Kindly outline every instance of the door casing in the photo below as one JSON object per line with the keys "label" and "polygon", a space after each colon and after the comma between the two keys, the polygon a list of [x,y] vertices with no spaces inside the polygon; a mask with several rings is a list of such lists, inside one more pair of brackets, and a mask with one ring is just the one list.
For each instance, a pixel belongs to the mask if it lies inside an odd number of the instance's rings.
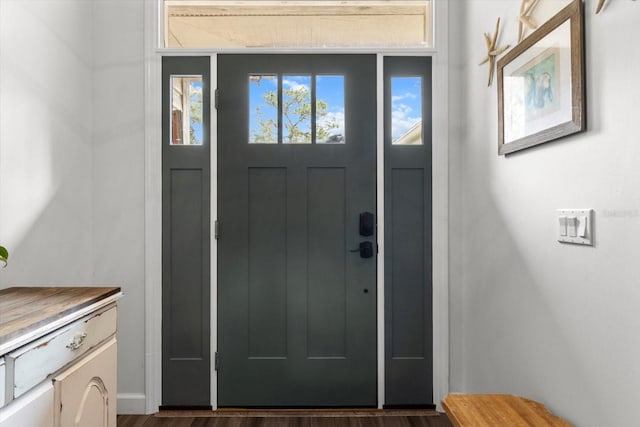
{"label": "door casing", "polygon": [[[378,407],[382,408],[385,403],[385,285],[384,277],[385,273],[384,263],[385,255],[385,194],[384,190],[385,170],[384,101],[384,54],[377,54],[376,68],[377,80],[376,96],[377,100],[377,135],[376,139],[377,159],[377,228],[377,239],[379,250],[377,268],[377,337],[378,348],[377,353],[378,375]],[[217,284],[213,275],[217,273],[216,259],[217,253],[217,243],[212,241],[212,274],[212,294],[217,294]],[[217,372],[212,370],[211,387],[212,405],[215,410],[217,407]],[[211,70],[212,88],[217,88],[217,55],[211,55]],[[217,117],[216,110],[212,108],[212,140],[212,145],[217,146]],[[211,327],[212,333],[217,334],[217,308],[212,299],[211,313],[212,323]],[[211,210],[212,218],[217,217],[217,205],[213,206],[217,197],[217,186],[212,181],[212,205]],[[437,247],[435,240],[436,228],[435,223],[436,213],[432,212],[432,225],[434,232],[433,242],[434,254]],[[217,351],[217,336],[212,336],[212,355]],[[434,402],[439,402],[436,383],[434,374],[434,383],[433,388]],[[212,165],[217,164],[217,149],[212,149]],[[432,274],[435,282],[436,266],[435,260],[432,265]],[[432,308],[435,309],[436,294],[432,300]],[[395,56],[432,56],[430,55],[391,55]],[[212,177],[217,176],[217,172],[212,167]],[[432,192],[435,192],[436,179],[433,183]],[[433,324],[435,330],[435,311]],[[437,357],[433,354],[434,364]],[[431,167],[433,175],[434,163]],[[435,132],[432,139],[436,140]],[[436,348],[434,344],[433,348],[434,353]],[[433,197],[435,205],[435,194]]]}
{"label": "door casing", "polygon": [[[145,4],[146,39],[145,44],[146,85],[145,96],[145,157],[147,166],[145,170],[145,303],[145,394],[129,394],[120,396],[120,407],[131,413],[152,413],[157,411],[161,398],[161,334],[160,330],[161,310],[161,295],[159,287],[161,272],[160,242],[161,220],[160,212],[161,196],[160,171],[160,130],[157,124],[161,115],[160,100],[160,54],[181,55],[180,51],[158,48],[154,36],[158,28],[157,3],[149,2]],[[440,107],[434,111],[433,147],[433,237],[434,257],[433,261],[434,299],[434,400],[441,411],[440,403],[449,390],[448,251],[448,139],[448,34],[445,25],[438,25],[436,29],[437,49],[413,49],[385,51],[375,50],[367,53],[377,53],[378,77],[383,75],[383,56],[405,55],[410,56],[432,56],[434,60],[434,87],[433,102]],[[384,340],[382,334],[384,323],[384,298],[378,298],[378,404],[380,408],[384,403]],[[378,212],[383,212],[384,203],[383,184],[383,105],[378,101]],[[216,351],[216,285],[213,281],[211,296],[211,330],[212,354]],[[188,53],[211,56],[212,90],[216,89],[217,50],[193,50]],[[435,7],[438,16],[447,22],[449,4],[444,0],[437,0]],[[212,369],[211,384],[212,407],[217,408],[216,373]],[[378,263],[378,294],[383,294],[384,263]],[[211,186],[211,214],[214,219],[217,213],[215,204],[217,187]],[[216,176],[216,150],[211,150],[212,177]],[[217,247],[214,241],[211,247],[212,261],[217,258]],[[380,77],[378,83],[378,100],[383,94],[383,83]],[[384,246],[384,230],[380,229],[379,243],[382,251]],[[216,129],[216,114],[212,108],[212,131]],[[211,263],[211,276],[216,277],[216,262]],[[341,49],[333,53],[354,53],[354,50]],[[313,53],[314,49],[301,49],[300,53]],[[238,53],[246,53],[252,50],[242,49]],[[271,53],[261,49],[260,53]],[[364,50],[355,50],[358,54]]]}

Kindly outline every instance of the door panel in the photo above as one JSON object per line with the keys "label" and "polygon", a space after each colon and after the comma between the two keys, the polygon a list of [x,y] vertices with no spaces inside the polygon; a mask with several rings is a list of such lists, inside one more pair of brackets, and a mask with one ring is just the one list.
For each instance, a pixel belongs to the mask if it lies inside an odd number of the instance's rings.
{"label": "door panel", "polygon": [[384,59],[385,111],[385,398],[385,406],[390,407],[433,407],[432,312],[432,244],[431,155],[432,151],[431,120],[431,57],[388,57]]}
{"label": "door panel", "polygon": [[[218,150],[220,239],[218,243],[218,344],[220,365],[218,376],[219,406],[317,407],[328,406],[372,406],[376,405],[376,257],[362,258],[353,249],[366,239],[374,243],[376,236],[359,236],[359,212],[376,212],[375,169],[376,113],[375,57],[370,55],[219,55],[218,62],[219,111]],[[317,76],[345,76],[327,80],[344,84],[343,101],[335,101],[325,85],[315,103]],[[269,130],[256,137],[257,124],[249,120],[252,110]],[[265,100],[264,104],[250,92],[260,84],[263,88],[254,90]],[[277,104],[283,112],[274,116],[272,106]],[[335,124],[320,128],[336,117]],[[290,106],[296,98],[301,104]],[[330,110],[337,105],[344,110]],[[344,130],[339,123],[344,116]],[[292,128],[291,123],[304,123]]]}
{"label": "door panel", "polygon": [[186,406],[210,407],[210,208],[209,77],[210,59],[206,57],[163,57],[162,171],[162,353],[162,406],[167,407]]}
{"label": "door panel", "polygon": [[249,357],[255,358],[274,357],[285,357],[287,352],[286,303],[286,168],[249,168],[249,215],[248,231],[249,275],[249,305],[248,309],[249,319]]}
{"label": "door panel", "polygon": [[391,358],[425,358],[425,303],[423,282],[425,278],[423,260],[425,251],[423,210],[424,202],[424,173],[423,169],[405,168],[397,168],[392,171],[391,180],[391,209],[390,224],[394,238],[391,242],[391,250],[393,255],[391,269],[391,279],[394,285],[392,300],[392,339]]}
{"label": "door panel", "polygon": [[172,360],[201,358],[203,349],[202,340],[192,338],[202,336],[203,289],[201,272],[203,263],[202,253],[203,237],[201,228],[203,223],[202,189],[204,184],[202,170],[174,169],[169,172],[169,189],[171,193],[170,210],[170,239],[172,243],[171,270],[169,280],[179,291],[172,292],[169,304],[171,317],[176,319],[168,332],[169,356]]}
{"label": "door panel", "polygon": [[307,321],[307,357],[346,357],[346,283],[346,265],[347,257],[345,237],[346,232],[345,213],[346,196],[345,168],[309,168],[307,172],[308,228],[308,237],[309,241],[307,258],[308,270],[308,300],[314,303],[308,306]]}

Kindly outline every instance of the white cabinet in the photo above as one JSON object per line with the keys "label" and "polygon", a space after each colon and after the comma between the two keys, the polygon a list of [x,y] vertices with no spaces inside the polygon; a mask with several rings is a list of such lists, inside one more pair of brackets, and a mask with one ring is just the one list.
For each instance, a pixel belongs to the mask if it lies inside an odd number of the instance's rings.
{"label": "white cabinet", "polygon": [[84,317],[8,354],[6,358],[13,375],[13,398],[17,398],[52,374],[60,371],[63,367],[72,363],[115,334],[117,327],[117,310],[115,306],[108,309],[101,310]]}
{"label": "white cabinet", "polygon": [[116,427],[116,385],[117,347],[115,337],[76,364],[53,379],[53,384],[55,392],[54,410],[54,427]]}
{"label": "white cabinet", "polygon": [[54,390],[51,382],[47,381],[29,391],[23,398],[15,400],[12,404],[7,406],[0,411],[0,427],[53,427],[53,415],[52,411],[54,400]]}
{"label": "white cabinet", "polygon": [[0,291],[0,354],[0,427],[116,427],[117,419],[117,310],[116,301],[122,295],[119,288],[10,288]]}

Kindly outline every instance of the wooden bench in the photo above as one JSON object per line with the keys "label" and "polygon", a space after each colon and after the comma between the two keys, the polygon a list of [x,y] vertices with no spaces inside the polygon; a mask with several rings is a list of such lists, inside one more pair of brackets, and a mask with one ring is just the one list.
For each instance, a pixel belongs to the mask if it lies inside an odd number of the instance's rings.
{"label": "wooden bench", "polygon": [[523,427],[538,426],[571,427],[568,422],[554,415],[542,404],[534,401],[513,395],[495,394],[450,394],[443,400],[443,406],[448,417],[455,427]]}

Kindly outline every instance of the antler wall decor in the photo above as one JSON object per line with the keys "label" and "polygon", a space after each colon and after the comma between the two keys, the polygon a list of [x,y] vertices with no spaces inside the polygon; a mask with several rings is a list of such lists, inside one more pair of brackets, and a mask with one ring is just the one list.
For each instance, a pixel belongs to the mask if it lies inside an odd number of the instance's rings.
{"label": "antler wall decor", "polygon": [[[594,13],[598,14],[602,10],[605,5],[606,0],[598,0],[598,5],[597,3],[596,12]],[[632,0],[634,1],[636,0]]]}
{"label": "antler wall decor", "polygon": [[525,27],[534,30],[537,28],[537,24],[531,15],[532,12],[536,5],[538,4],[539,0],[521,0],[520,14],[518,21],[519,22],[518,29],[518,44],[523,40],[525,31]]}
{"label": "antler wall decor", "polygon": [[492,38],[489,33],[484,33],[484,36],[487,49],[487,55],[478,65],[482,65],[488,62],[489,64],[488,82],[488,86],[491,86],[494,74],[495,64],[496,57],[508,49],[511,46],[509,45],[499,48],[496,47],[499,32],[500,18],[498,18],[496,24],[495,31]]}

